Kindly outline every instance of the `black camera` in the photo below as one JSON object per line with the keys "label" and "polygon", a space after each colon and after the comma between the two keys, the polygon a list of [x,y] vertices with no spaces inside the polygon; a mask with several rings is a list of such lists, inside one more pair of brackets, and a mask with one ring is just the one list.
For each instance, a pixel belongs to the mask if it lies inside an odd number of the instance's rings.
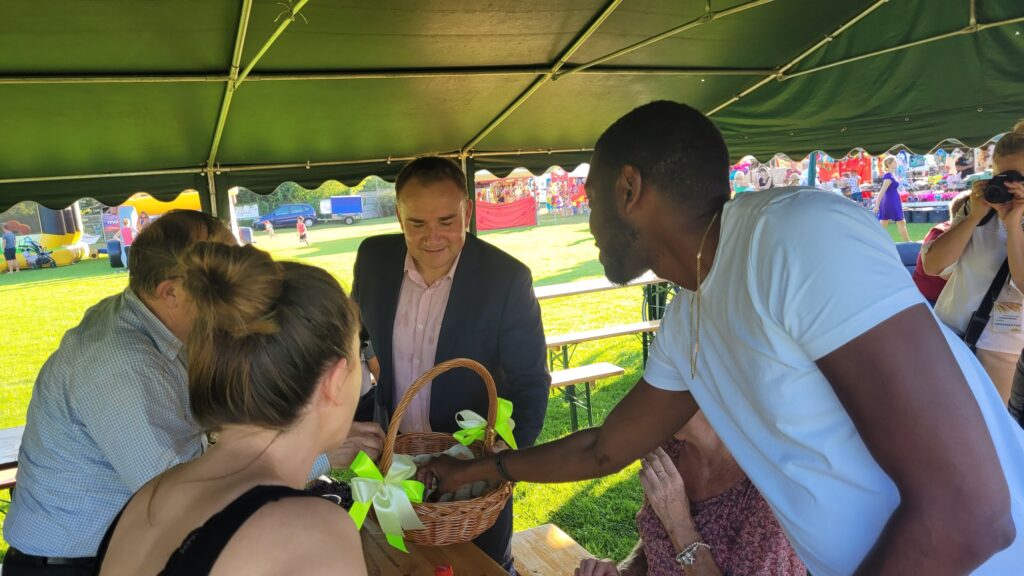
{"label": "black camera", "polygon": [[1024,176],[1018,171],[1014,170],[1010,170],[994,176],[985,186],[984,191],[984,197],[987,202],[991,204],[1000,204],[1009,202],[1014,199],[1013,193],[1007,189],[1006,184],[1012,182],[1024,182]]}

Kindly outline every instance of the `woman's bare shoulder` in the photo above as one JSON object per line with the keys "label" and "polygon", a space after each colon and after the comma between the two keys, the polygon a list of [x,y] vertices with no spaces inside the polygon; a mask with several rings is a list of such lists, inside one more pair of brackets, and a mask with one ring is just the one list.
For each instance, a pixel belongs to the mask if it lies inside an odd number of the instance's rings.
{"label": "woman's bare shoulder", "polygon": [[222,554],[213,574],[249,573],[256,567],[267,573],[295,572],[306,574],[331,574],[362,575],[366,573],[359,534],[346,511],[328,500],[310,497],[290,497],[265,505],[245,523]]}

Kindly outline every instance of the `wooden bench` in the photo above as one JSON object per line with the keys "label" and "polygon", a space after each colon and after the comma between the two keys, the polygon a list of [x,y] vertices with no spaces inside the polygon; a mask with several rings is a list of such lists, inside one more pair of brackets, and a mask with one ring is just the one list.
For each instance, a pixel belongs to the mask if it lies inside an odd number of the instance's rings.
{"label": "wooden bench", "polygon": [[595,557],[554,524],[546,524],[531,529],[515,533],[512,539],[512,548],[517,573],[524,576],[537,576],[570,575],[578,568],[581,560]]}
{"label": "wooden bench", "polygon": [[572,350],[577,344],[611,338],[632,335],[639,335],[642,341],[643,351],[643,363],[646,364],[650,339],[660,326],[660,320],[652,320],[631,323],[550,336],[546,338],[546,345],[549,351],[549,368],[554,371],[556,364],[560,361],[562,369],[568,369]]}
{"label": "wooden bench", "polygon": [[0,471],[0,491],[14,488],[16,484],[17,467],[13,468],[8,468]]}
{"label": "wooden bench", "polygon": [[[591,385],[602,379],[619,376],[625,373],[624,369],[613,364],[603,362],[584,366],[555,371],[551,373],[552,382],[551,387],[555,389],[562,389],[570,408],[570,422],[573,433],[579,429],[577,407],[582,407],[587,410],[588,424],[592,427],[593,423],[591,396]],[[576,389],[576,384],[583,384],[585,388],[585,399],[582,403],[577,397]]]}
{"label": "wooden bench", "polygon": [[665,283],[665,281],[649,271],[640,277],[624,285],[616,284],[611,282],[605,278],[600,278],[534,287],[535,297],[540,300],[579,295],[615,289],[638,286],[646,286]]}
{"label": "wooden bench", "polygon": [[17,466],[18,455],[25,427],[6,428],[0,429],[0,470]]}

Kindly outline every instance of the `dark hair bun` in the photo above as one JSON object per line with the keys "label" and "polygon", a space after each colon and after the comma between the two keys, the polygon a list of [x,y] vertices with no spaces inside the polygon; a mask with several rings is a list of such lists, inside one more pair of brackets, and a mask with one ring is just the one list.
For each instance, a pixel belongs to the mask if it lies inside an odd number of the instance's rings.
{"label": "dark hair bun", "polygon": [[240,338],[256,334],[272,334],[278,329],[273,317],[275,304],[282,290],[283,272],[280,266],[266,253],[251,246],[233,246],[202,241],[187,253],[182,261],[183,281],[186,292],[192,297],[197,310],[197,325],[212,331]]}

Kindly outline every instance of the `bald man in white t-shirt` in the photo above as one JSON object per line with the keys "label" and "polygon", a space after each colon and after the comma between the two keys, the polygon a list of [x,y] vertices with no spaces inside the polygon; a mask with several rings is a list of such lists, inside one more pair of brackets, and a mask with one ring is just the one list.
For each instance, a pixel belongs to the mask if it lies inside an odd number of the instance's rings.
{"label": "bald man in white t-shirt", "polygon": [[[666,312],[644,376],[609,415],[604,425],[548,444],[470,462],[442,460],[420,473],[428,481],[433,473],[443,489],[486,478],[539,482],[573,481],[611,474],[653,450],[689,420],[699,407],[771,507],[809,571],[816,576],[856,574],[873,575],[1019,574],[1024,562],[1024,440],[1024,433],[1012,422],[984,370],[954,334],[941,327],[906,272],[893,245],[869,212],[836,196],[805,188],[784,188],[728,200],[728,150],[714,123],[693,108],[668,101],[640,107],[616,122],[597,142],[587,187],[592,210],[590,223],[608,279],[624,283],[649,269],[684,288]],[[679,543],[677,560],[686,574],[703,573],[712,555],[704,542]]]}

